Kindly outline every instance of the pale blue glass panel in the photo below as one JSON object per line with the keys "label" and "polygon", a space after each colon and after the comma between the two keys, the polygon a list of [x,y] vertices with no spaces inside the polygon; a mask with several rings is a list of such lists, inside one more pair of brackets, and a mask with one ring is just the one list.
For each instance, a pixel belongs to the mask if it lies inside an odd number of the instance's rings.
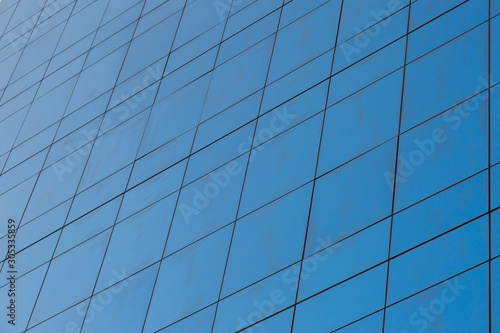
{"label": "pale blue glass panel", "polygon": [[500,0],[491,0],[491,15],[494,16],[498,14],[500,14]]}
{"label": "pale blue glass panel", "polygon": [[17,134],[22,125],[29,108],[26,107],[0,122],[0,154],[7,153],[12,147],[16,139]]}
{"label": "pale blue glass panel", "polygon": [[285,0],[287,1],[283,2],[287,5],[284,7],[280,24],[280,28],[288,25],[296,20],[301,17],[312,11],[312,10],[329,1],[330,0],[295,0],[290,2],[290,0]]}
{"label": "pale blue glass panel", "polygon": [[[218,3],[220,7],[219,6],[219,10],[224,11],[228,11],[230,15],[233,15],[249,6],[251,4],[253,4],[259,0],[250,0],[246,1],[238,0],[234,1],[230,0],[222,0],[224,1]],[[193,1],[195,0],[187,0],[188,3]]]}
{"label": "pale blue glass panel", "polygon": [[491,214],[491,256],[494,257],[500,255],[500,210],[498,210],[492,213]]}
{"label": "pale blue glass panel", "polygon": [[408,9],[406,8],[386,18],[380,22],[359,33],[355,36],[340,44],[337,48],[334,65],[335,73],[357,62],[367,56],[404,36],[407,32],[408,14]]}
{"label": "pale blue glass panel", "polygon": [[[35,185],[38,176],[33,176],[15,187],[4,193],[0,195],[0,207],[9,207],[9,210],[4,209],[0,210],[0,216],[4,221],[8,221],[9,218],[14,218],[18,224],[19,223],[28,202],[32,190]],[[24,216],[24,221],[29,221],[33,219],[39,215],[44,212],[40,212],[29,217],[26,211],[26,216]],[[5,228],[0,231],[0,235],[5,236],[7,233],[7,228]]]}
{"label": "pale blue glass panel", "polygon": [[269,80],[272,82],[290,72],[309,61],[331,49],[334,45],[337,31],[340,9],[340,1],[335,0],[328,3],[286,27],[278,33],[269,74]]}
{"label": "pale blue glass panel", "polygon": [[330,74],[333,51],[330,51],[312,61],[271,84],[267,86],[265,91],[261,109],[261,114],[265,113],[301,93],[305,90],[327,79]]}
{"label": "pale blue glass panel", "polygon": [[[158,81],[163,74],[165,57],[146,67],[122,82],[118,83],[112,92],[112,96],[108,108],[114,108],[118,105],[117,109],[112,109],[111,112],[117,112],[121,120],[123,120],[136,109],[141,110],[149,106],[151,106],[158,90]],[[157,98],[159,101],[161,98]]]}
{"label": "pale blue glass panel", "polygon": [[322,174],[341,165],[384,142],[398,135],[402,85],[402,70],[392,74],[335,105],[329,108],[326,113],[318,170],[318,174]]}
{"label": "pale blue glass panel", "polygon": [[302,258],[303,245],[308,217],[312,185],[307,185],[237,221],[234,233],[222,291],[222,297],[235,292],[273,273],[298,261]]}
{"label": "pale blue glass panel", "polygon": [[97,138],[95,142],[79,188],[84,189],[115,172],[124,166],[130,163],[135,159],[144,130],[149,113],[147,110],[105,134]]}
{"label": "pale blue glass panel", "polygon": [[[75,61],[75,63],[79,63],[78,70],[79,72],[84,64],[87,53],[91,46],[93,40],[94,34],[90,34],[83,38],[78,41],[68,48],[61,52],[56,54],[52,59],[47,70],[47,74],[55,73],[55,76],[59,76],[66,71],[68,67],[71,67],[71,63],[76,59],[81,58],[81,61]],[[63,78],[58,78],[61,80]],[[64,66],[69,65],[66,67]]]}
{"label": "pale blue glass panel", "polygon": [[124,280],[97,294],[92,297],[83,327],[81,333],[122,332],[140,332],[142,329],[149,303],[150,297],[153,287],[158,269],[158,265],[156,264]]}
{"label": "pale blue glass panel", "polygon": [[[500,127],[493,125],[490,129],[490,140],[491,146],[490,150],[491,156],[491,161],[490,161],[492,165],[500,162]],[[491,116],[491,124],[500,124],[500,85],[490,88],[490,96],[491,110],[490,108]]]}
{"label": "pale blue glass panel", "polygon": [[[329,106],[339,101],[363,88],[377,80],[389,74],[393,71],[403,66],[406,42],[404,38],[389,45],[357,63],[355,66],[352,66],[338,73],[331,78],[331,84],[328,101]],[[334,66],[334,72],[338,69]]]}
{"label": "pale blue glass panel", "polygon": [[[47,156],[48,148],[47,148],[30,157],[26,160],[14,167],[8,170],[8,172],[5,168],[0,181],[0,193],[3,193],[25,180],[37,173],[42,167],[43,162]],[[6,153],[5,157],[7,158]]]}
{"label": "pale blue glass panel", "polygon": [[172,193],[180,187],[186,164],[184,160],[152,178],[125,193],[122,207],[118,216],[118,221],[119,221],[137,212],[159,200]]}
{"label": "pale blue glass panel", "polygon": [[183,318],[188,315],[217,301],[220,289],[232,231],[232,227],[227,227],[164,259],[161,266],[144,328],[146,332],[152,332],[158,330]]}
{"label": "pale blue glass panel", "polygon": [[329,333],[384,307],[386,279],[387,273],[387,265],[384,264],[320,294],[304,302],[297,305],[296,310],[294,324],[293,333]]}
{"label": "pale blue glass panel", "polygon": [[[396,186],[395,211],[400,210],[441,190],[458,182],[487,167],[488,161],[488,104],[486,94],[481,94],[462,105],[415,128],[401,136],[398,160],[398,170],[396,174]],[[395,175],[392,171],[386,176],[393,180]]]}
{"label": "pale blue glass panel", "polygon": [[452,9],[456,6],[466,2],[465,0],[434,1],[432,0],[423,0],[415,2],[411,8],[410,27],[410,31],[425,24],[448,11]]}
{"label": "pale blue glass panel", "polygon": [[58,26],[26,46],[23,51],[23,54],[16,66],[16,68],[11,79],[12,82],[29,73],[39,66],[43,64],[43,68],[47,68],[47,62],[52,56],[58,41],[63,31],[63,25],[58,25]]}
{"label": "pale blue glass panel", "polygon": [[208,72],[211,72],[217,55],[218,48],[213,48],[179,68],[168,74],[162,80],[158,94],[158,99],[162,99],[164,95],[165,97],[175,92]]}
{"label": "pale blue glass panel", "polygon": [[[2,89],[6,87],[9,81],[10,77],[13,72],[18,61],[21,55],[21,54],[20,50],[18,52],[0,63],[0,68],[3,74],[0,78],[0,89]],[[2,119],[3,117],[3,113],[2,115]],[[2,103],[4,102],[3,100]]]}
{"label": "pale blue glass panel", "polygon": [[[95,283],[105,250],[110,232],[105,232],[53,260],[46,277],[35,308],[31,320],[34,325],[42,320],[54,315],[67,308],[76,304],[90,296]],[[68,284],[64,281],[72,281]]]}
{"label": "pale blue glass panel", "polygon": [[96,292],[108,287],[111,280],[117,271],[124,272],[123,279],[133,274],[147,266],[161,259],[177,197],[175,196],[170,196],[149,207],[137,214],[127,219],[115,226],[108,247],[96,287]]}
{"label": "pale blue glass panel", "polygon": [[278,333],[289,333],[291,329],[292,322],[293,316],[293,308],[284,311],[252,326],[241,332],[244,333],[265,333],[269,332]]}
{"label": "pale blue glass panel", "polygon": [[34,327],[30,328],[27,332],[32,333],[41,333],[52,332],[69,333],[78,332],[83,323],[85,313],[88,306],[89,300],[87,300],[75,306],[74,306]]}
{"label": "pale blue glass panel", "polygon": [[[500,18],[498,15],[496,18],[491,20],[491,36],[490,40],[491,54],[491,83],[492,85],[496,84],[500,82],[500,66],[496,60],[500,58]],[[497,5],[499,12],[500,10],[500,4]]]}
{"label": "pale blue glass panel", "polygon": [[499,316],[500,310],[500,258],[493,261],[491,265],[492,273],[491,271],[492,285],[491,289],[492,305],[492,332],[498,332],[500,329],[500,314]]}
{"label": "pale blue glass panel", "polygon": [[[217,65],[226,61],[263,39],[276,32],[281,10],[276,10],[271,14],[258,21],[249,27],[226,40],[221,45],[217,60]],[[265,1],[257,1],[256,3],[267,2]]]}
{"label": "pale blue glass panel", "polygon": [[166,74],[170,73],[174,70],[198,57],[210,49],[218,49],[217,43],[220,43],[221,38],[220,37],[225,25],[223,21],[221,23],[202,34],[191,41],[176,49],[169,55],[169,59],[165,71]]}
{"label": "pale blue glass panel", "polygon": [[120,194],[125,190],[126,184],[129,177],[132,165],[130,165],[117,172],[78,194],[74,199],[70,213],[68,217],[71,220],[75,219],[96,208]]}
{"label": "pale blue glass panel", "polygon": [[240,209],[238,215],[242,216],[313,179],[315,170],[322,117],[320,115],[314,117],[252,150],[245,183]]}
{"label": "pale blue glass panel", "polygon": [[260,103],[262,98],[261,92],[257,92],[249,97],[222,112],[200,124],[197,130],[196,137],[192,150],[196,151],[210,143],[220,138],[226,134],[250,121],[258,115]]}
{"label": "pale blue glass panel", "polygon": [[443,233],[461,224],[471,220],[488,211],[488,174],[484,172],[435,195],[416,205],[409,208],[394,216],[391,243],[391,255],[396,255]]}
{"label": "pale blue glass panel", "polygon": [[392,184],[387,183],[384,173],[389,170],[394,170],[396,150],[396,140],[393,140],[316,180],[306,246],[306,255],[312,254],[317,245],[317,238],[325,239],[327,244],[335,243],[360,230],[390,215],[392,204]]}
{"label": "pale blue glass panel", "polygon": [[85,62],[85,68],[93,64],[131,40],[135,29],[135,24],[130,24],[130,25],[116,33],[101,43],[95,46],[90,50],[87,58]]}
{"label": "pale blue glass panel", "polygon": [[389,277],[388,305],[420,291],[434,284],[447,279],[488,259],[488,217],[482,217],[460,228],[455,230],[398,257],[391,261]]}
{"label": "pale blue glass panel", "polygon": [[34,218],[76,194],[77,187],[83,172],[87,156],[81,159],[80,163],[68,165],[64,163],[57,163],[50,167],[42,171],[39,177],[29,203],[26,209],[24,219],[29,220]]}
{"label": "pale blue glass panel", "polygon": [[[17,277],[20,277],[47,262],[51,259],[59,234],[59,231],[41,240],[22,251],[16,254],[16,260],[17,268],[16,266]],[[0,277],[3,285],[8,282],[7,280],[11,273],[9,273],[6,264],[0,273]],[[18,264],[22,262],[22,265]]]}
{"label": "pale blue glass panel", "polygon": [[106,10],[105,10],[103,18],[101,24],[104,24],[123,12],[129,8],[133,5],[140,2],[142,3],[144,1],[140,0],[109,0],[108,3]]}
{"label": "pale blue glass panel", "polygon": [[182,9],[185,3],[185,0],[171,0],[167,1],[163,0],[146,0],[145,3],[143,13],[148,13],[154,9],[156,9],[156,10],[161,6],[165,6],[169,8],[170,8],[170,12],[173,13],[177,11],[178,10]]}
{"label": "pale blue glass panel", "polygon": [[466,100],[488,86],[483,84],[487,78],[487,66],[488,60],[487,53],[487,31],[487,25],[483,25],[456,39],[408,65],[405,78],[405,89],[403,103],[402,131],[406,131],[412,127]]}
{"label": "pale blue glass panel", "polygon": [[[366,1],[360,0],[351,0],[349,1],[345,1],[342,10],[342,17],[338,39],[339,39],[339,44],[362,31],[372,26],[376,23],[390,16],[408,4],[408,0],[395,1],[379,0]],[[391,25],[389,29],[395,29]]]}
{"label": "pale blue glass panel", "polygon": [[358,321],[344,328],[339,330],[338,333],[357,333],[361,332],[378,333],[382,333],[383,321],[383,315],[385,314],[381,311],[376,313]]}
{"label": "pale blue glass panel", "polygon": [[74,221],[69,221],[63,230],[57,245],[55,253],[56,256],[76,246],[97,234],[112,226],[115,222],[117,213],[121,202],[121,197],[120,197],[104,205]]}
{"label": "pale blue glass panel", "polygon": [[42,79],[45,69],[47,63],[46,63],[32,70],[21,78],[16,80],[13,78],[11,79],[11,83],[5,90],[3,94],[3,100],[7,101],[13,98],[33,85],[33,83],[37,83]]}
{"label": "pale blue glass panel", "polygon": [[108,1],[106,0],[98,0],[93,2],[93,3],[74,14],[70,19],[62,36],[57,47],[56,52],[64,50],[71,45],[97,29],[102,18]]}
{"label": "pale blue glass panel", "polygon": [[0,115],[0,119],[2,120],[31,103],[32,100],[35,96],[37,90],[39,86],[38,83],[34,85],[2,105],[2,109]]}
{"label": "pale blue glass panel", "polygon": [[7,170],[17,165],[45,148],[50,145],[57,129],[57,124],[54,124],[21,144],[12,150],[5,166],[3,170]]}
{"label": "pale blue glass panel", "polygon": [[316,239],[316,249],[323,250],[303,260],[298,300],[302,300],[325,289],[341,282],[388,259],[390,224],[390,218],[379,223],[334,245],[324,249],[325,243],[327,244],[328,240]]}
{"label": "pale blue glass panel", "polygon": [[164,329],[158,332],[165,333],[183,333],[187,332],[208,333],[212,333],[212,327],[215,315],[216,305],[212,305]]}
{"label": "pale blue glass panel", "polygon": [[169,238],[166,249],[167,254],[171,253],[222,227],[235,220],[245,172],[245,168],[248,160],[248,154],[245,155],[227,164],[183,188],[180,195]]}
{"label": "pale blue glass panel", "polygon": [[491,209],[494,209],[500,206],[500,164],[495,165],[497,166],[491,168],[491,177],[490,181],[491,193]]}
{"label": "pale blue glass panel", "polygon": [[[107,93],[86,104],[85,106],[70,114],[65,114],[65,117],[61,120],[55,140],[59,140],[63,137],[73,132],[78,129],[85,124],[89,122],[104,113],[110,97],[110,93]],[[95,130],[95,133],[82,133],[94,138],[97,133]]]}
{"label": "pale blue glass panel", "polygon": [[[267,15],[282,5],[282,0],[270,0],[266,1],[255,1],[250,4],[242,10],[235,14],[230,16],[227,23],[224,34],[224,38],[231,36],[252,24],[262,19],[266,15]],[[244,2],[246,5],[249,1],[241,1],[243,5]],[[232,3],[235,8],[237,7],[236,3]],[[279,13],[280,9],[276,12]]]}
{"label": "pale blue glass panel", "polygon": [[[51,147],[47,158],[44,164],[46,166],[51,165],[63,159],[75,161],[90,153],[90,147],[89,143],[95,139],[103,117],[98,117],[68,135],[53,143]],[[82,149],[84,147],[87,149]],[[59,132],[60,126],[58,130]]]}
{"label": "pale blue glass panel", "polygon": [[105,40],[123,29],[128,26],[133,22],[134,30],[135,28],[135,23],[134,21],[138,19],[142,8],[142,4],[137,4],[119,15],[112,20],[101,25],[98,30],[96,34],[95,39],[93,44],[95,45],[99,44]]}
{"label": "pale blue glass panel", "polygon": [[483,265],[470,271],[444,282],[387,309],[385,328],[385,332],[390,333],[413,332],[464,332],[485,333],[489,332],[488,291],[488,272],[487,265]]}
{"label": "pale blue glass panel", "polygon": [[136,160],[128,186],[130,188],[135,186],[153,176],[174,165],[189,155],[195,131],[191,130],[168,143],[162,146],[137,160]]}
{"label": "pale blue glass panel", "polygon": [[[409,39],[407,62],[411,62],[417,58],[475,27],[488,19],[488,0],[471,0],[466,2],[462,5],[449,12],[411,33]],[[456,0],[451,1],[435,2],[439,6],[448,5]],[[470,59],[463,59],[465,61],[469,63]],[[484,55],[488,54],[485,51]]]}
{"label": "pale blue glass panel", "polygon": [[236,158],[250,149],[249,145],[245,147],[241,145],[248,142],[248,138],[251,138],[255,130],[256,122],[252,122],[240,128],[190,156],[188,165],[184,179],[184,183],[187,184],[205,175],[211,171]]}
{"label": "pale blue glass panel", "polygon": [[[204,109],[203,114],[203,119],[206,119],[229,107],[260,89],[266,80],[266,76],[274,40],[273,36],[257,44],[214,70],[213,76]],[[231,86],[231,90],[226,88]]]}
{"label": "pale blue glass panel", "polygon": [[123,46],[93,65],[84,70],[80,75],[68,106],[68,111],[71,112],[81,107],[90,101],[104,93],[113,87],[115,83],[121,67],[121,64],[125,56],[127,48]]}
{"label": "pale blue glass panel", "polygon": [[256,132],[256,140],[253,145],[258,145],[289,129],[317,113],[324,110],[326,97],[328,86],[328,82],[325,81],[293,98],[271,111],[262,116],[258,122]]}
{"label": "pale blue glass panel", "polygon": [[36,242],[60,228],[64,223],[71,204],[71,200],[68,200],[60,205],[37,218],[32,221],[28,221],[21,226],[18,230],[17,246],[19,250],[24,248]]}
{"label": "pale blue glass panel", "polygon": [[285,277],[285,272],[280,272],[230,296],[219,303],[213,333],[237,332],[252,324],[288,307],[294,303],[297,284],[296,281],[288,281]]}
{"label": "pale blue glass panel", "polygon": [[180,12],[167,19],[133,40],[131,44],[125,60],[123,64],[123,68],[120,74],[119,80],[120,82],[124,80],[163,57],[170,51],[176,28],[180,17]]}
{"label": "pale blue glass panel", "polygon": [[181,135],[197,125],[203,106],[205,96],[205,92],[208,87],[210,77],[206,75],[166,98],[156,103],[153,108],[144,136],[139,152],[142,155]]}
{"label": "pale blue glass panel", "polygon": [[217,7],[214,4],[213,0],[197,0],[186,6],[183,15],[174,44],[174,49],[186,43],[205,31],[219,23],[224,21],[228,15],[228,11],[217,11]]}

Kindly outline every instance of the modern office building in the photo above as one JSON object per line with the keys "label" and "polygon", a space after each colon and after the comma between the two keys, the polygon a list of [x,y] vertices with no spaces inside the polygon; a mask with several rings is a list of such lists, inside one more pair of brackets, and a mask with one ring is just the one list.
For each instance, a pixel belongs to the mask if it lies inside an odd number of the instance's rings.
{"label": "modern office building", "polygon": [[11,333],[331,333],[500,333],[500,0],[0,0],[0,188],[0,332]]}

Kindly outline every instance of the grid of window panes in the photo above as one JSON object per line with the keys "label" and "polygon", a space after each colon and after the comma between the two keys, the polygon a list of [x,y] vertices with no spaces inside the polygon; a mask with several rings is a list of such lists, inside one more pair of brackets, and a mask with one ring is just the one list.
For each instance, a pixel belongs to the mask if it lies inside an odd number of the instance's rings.
{"label": "grid of window panes", "polygon": [[0,0],[0,250],[7,254],[9,219],[16,223],[16,326],[8,324],[10,271],[3,254],[0,269],[0,331],[39,333],[105,332],[222,333],[321,333],[500,332],[500,162],[500,0]]}

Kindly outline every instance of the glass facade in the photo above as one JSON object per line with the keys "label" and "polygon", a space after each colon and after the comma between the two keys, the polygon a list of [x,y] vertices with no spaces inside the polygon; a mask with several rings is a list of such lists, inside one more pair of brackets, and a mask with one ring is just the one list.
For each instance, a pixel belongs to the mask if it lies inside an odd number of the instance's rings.
{"label": "glass facade", "polygon": [[500,333],[500,0],[0,0],[0,249],[3,254],[0,265],[0,332],[57,333],[152,332],[173,333],[402,333],[427,332]]}

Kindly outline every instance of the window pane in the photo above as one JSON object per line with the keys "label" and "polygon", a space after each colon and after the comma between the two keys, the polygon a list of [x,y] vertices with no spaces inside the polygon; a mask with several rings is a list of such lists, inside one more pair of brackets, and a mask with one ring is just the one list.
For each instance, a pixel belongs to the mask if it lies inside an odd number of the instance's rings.
{"label": "window pane", "polygon": [[484,333],[489,332],[488,323],[488,273],[486,264],[446,281],[387,309],[386,315],[385,332],[391,333],[427,331],[432,332],[471,332]]}
{"label": "window pane", "polygon": [[238,216],[242,216],[311,180],[314,176],[319,140],[319,136],[322,117],[318,115],[252,150],[240,210]]}
{"label": "window pane", "polygon": [[[37,324],[42,320],[54,315],[83,300],[91,295],[99,270],[110,234],[110,232],[105,232],[53,260],[50,267],[41,290],[31,321],[32,324]],[[53,302],[55,298],[59,302]]]}
{"label": "window pane", "polygon": [[245,172],[244,172],[248,158],[248,153],[227,164],[183,188],[180,193],[179,200],[170,233],[169,241],[167,243],[166,253],[172,253],[189,244],[235,220]]}
{"label": "window pane", "polygon": [[331,107],[326,111],[326,115],[318,171],[320,175],[341,165],[394,137],[398,134],[400,108],[401,101],[402,71],[400,70]]}
{"label": "window pane", "polygon": [[387,265],[381,265],[340,285],[326,291],[304,302],[297,305],[295,316],[293,333],[306,333],[310,332],[327,333],[340,328],[371,313],[380,309],[384,306],[386,278],[387,274]]}
{"label": "window pane", "polygon": [[327,288],[339,283],[353,276],[386,260],[388,256],[390,225],[390,218],[379,223],[332,246],[325,249],[325,240],[321,239],[316,239],[316,246],[315,250],[322,249],[323,250],[304,260],[301,275],[301,282],[299,288],[299,300],[304,299]]}
{"label": "window pane", "polygon": [[[146,313],[154,283],[158,269],[158,265],[154,265],[106,289],[92,297],[89,308],[87,312],[85,322],[81,331],[83,333],[93,333],[118,331],[123,332],[138,332],[142,330]],[[122,276],[116,278],[120,269],[115,272],[113,283]]]}
{"label": "window pane", "polygon": [[340,8],[340,1],[331,1],[291,24],[278,33],[276,43],[268,79],[272,82],[307,62],[322,54],[330,49],[334,46],[338,23]]}
{"label": "window pane", "polygon": [[[285,308],[293,304],[295,300],[296,286],[296,281],[287,281],[285,272],[295,270],[290,268],[284,272],[280,272],[220,301],[215,321],[214,329],[214,333],[236,332]],[[298,263],[295,268],[298,269]]]}
{"label": "window pane", "polygon": [[488,217],[483,217],[455,230],[398,257],[391,261],[389,279],[388,304],[391,304],[426,288],[474,266],[488,259]]}
{"label": "window pane", "polygon": [[161,266],[148,314],[145,327],[145,331],[149,332],[158,330],[192,313],[217,301],[220,289],[232,231],[232,226],[223,229],[184,249],[164,259]]}
{"label": "window pane", "polygon": [[165,333],[179,333],[188,332],[211,333],[212,331],[212,327],[215,315],[216,306],[212,305],[164,329],[158,332]]}
{"label": "window pane", "polygon": [[488,184],[487,173],[484,172],[476,176],[435,195],[426,200],[395,215],[393,220],[391,254],[396,255],[422,243],[461,224],[471,220],[488,211]]}
{"label": "window pane", "polygon": [[402,131],[405,131],[439,113],[471,97],[479,91],[486,88],[484,81],[487,77],[487,26],[483,25],[456,39],[408,65],[405,80],[405,89],[403,105]]}
{"label": "window pane", "polygon": [[222,292],[222,297],[226,296],[300,260],[302,256],[303,245],[309,210],[311,191],[311,186],[307,185],[237,221],[234,234]]}
{"label": "window pane", "polygon": [[[395,210],[400,210],[439,191],[460,181],[487,167],[488,161],[488,104],[486,94],[481,94],[476,97],[442,115],[438,116],[402,135],[400,139],[400,148],[398,158],[398,171],[396,175],[396,187]],[[389,176],[394,180],[394,173]]]}
{"label": "window pane", "polygon": [[306,255],[312,254],[318,238],[327,239],[328,244],[335,243],[360,230],[390,215],[392,204],[392,184],[388,184],[384,176],[385,172],[394,168],[396,149],[396,140],[392,140],[384,145],[325,175],[317,180],[314,193],[309,228],[307,238]]}

